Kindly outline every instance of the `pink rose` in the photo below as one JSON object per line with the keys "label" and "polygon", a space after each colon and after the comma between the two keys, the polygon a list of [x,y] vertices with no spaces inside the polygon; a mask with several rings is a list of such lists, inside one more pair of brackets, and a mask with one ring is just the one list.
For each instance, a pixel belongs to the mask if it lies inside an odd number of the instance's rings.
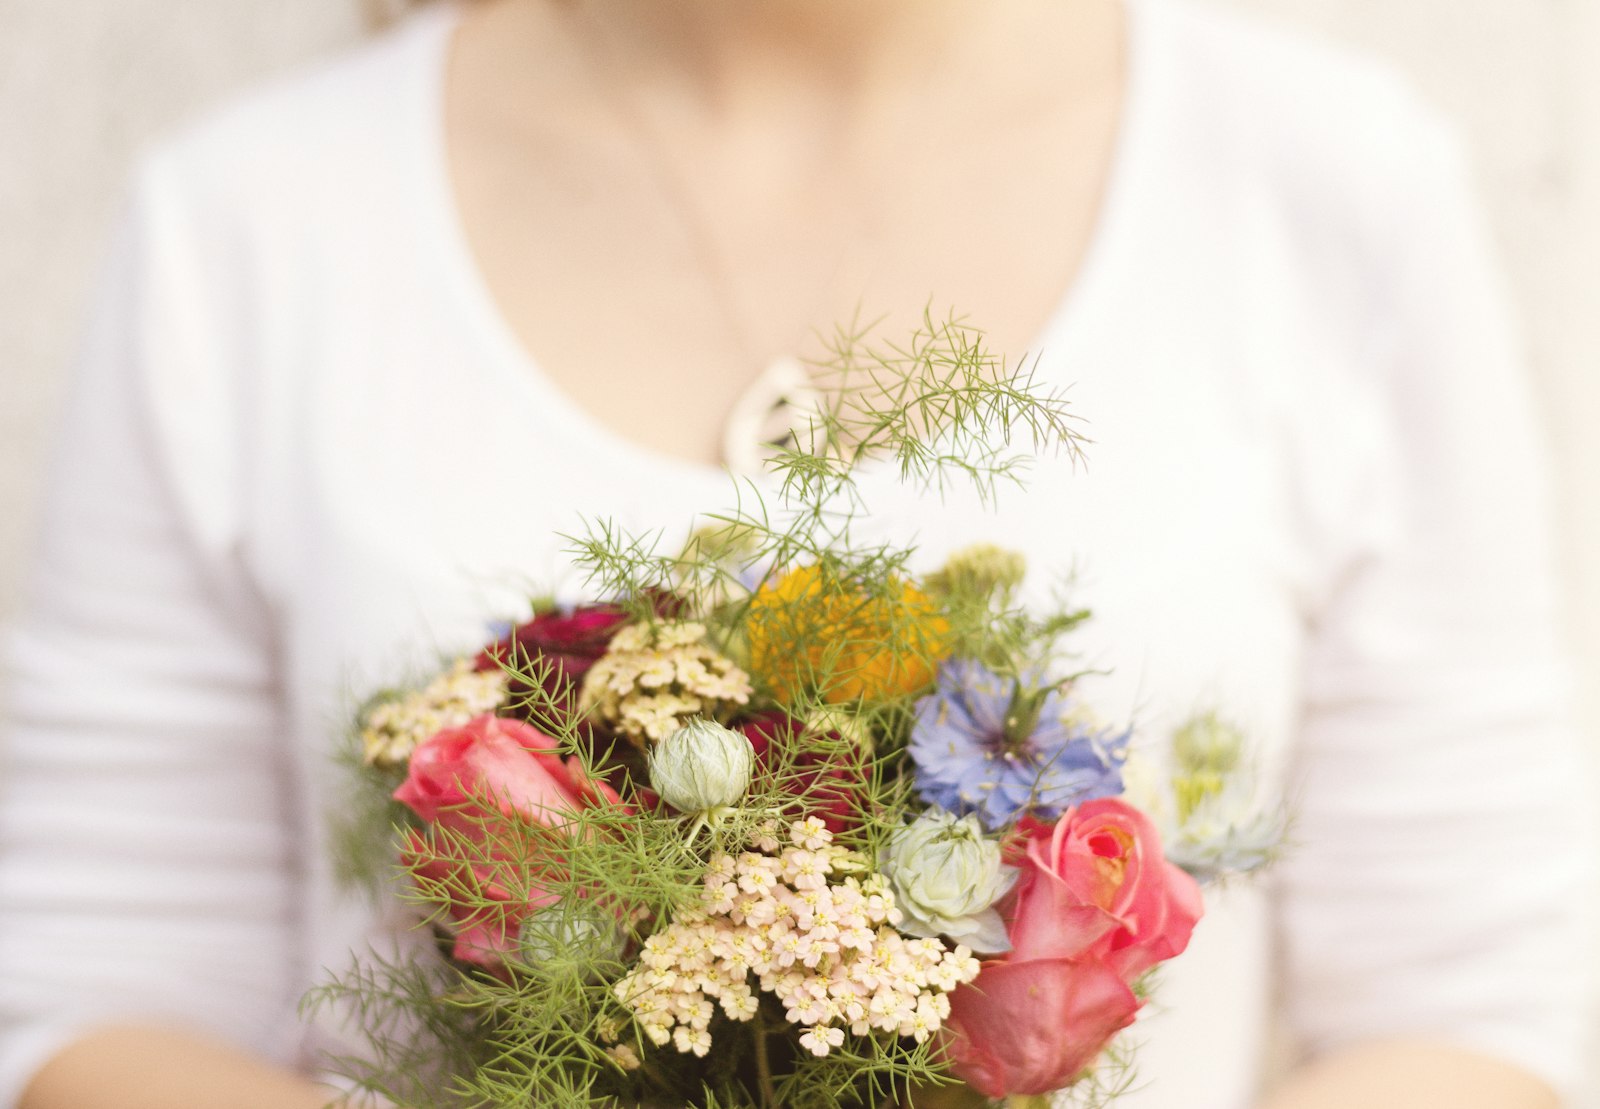
{"label": "pink rose", "polygon": [[1097,1056],[1115,1034],[1132,1023],[1140,1003],[1119,975],[1097,961],[1058,958],[1023,961],[997,961],[987,964],[976,979],[951,993],[951,1012],[941,1028],[942,1043],[954,1073],[987,1098],[1043,1094],[1068,1086]]}
{"label": "pink rose", "polygon": [[1117,797],[1089,801],[1065,814],[1053,827],[1032,822],[1023,826],[1022,874],[1015,891],[1009,931],[1014,948],[1011,960],[1094,956],[1130,982],[1157,963],[1182,953],[1202,912],[1200,888],[1183,870],[1165,860],[1156,828],[1145,815]]}
{"label": "pink rose", "polygon": [[559,824],[564,814],[598,802],[621,803],[611,787],[586,775],[577,757],[561,760],[557,741],[524,722],[487,715],[476,717],[460,728],[441,731],[416,748],[410,760],[407,780],[393,794],[426,821],[437,821],[442,811],[456,809],[480,798],[493,797],[503,815],[517,814],[544,825]]}
{"label": "pink rose", "polygon": [[[539,886],[539,874],[551,875],[558,861],[512,857],[510,847],[537,854],[542,841],[527,834],[531,827],[560,831],[574,812],[595,805],[621,806],[620,797],[604,782],[588,777],[577,758],[560,759],[556,741],[520,721],[480,715],[462,727],[441,732],[420,745],[412,755],[407,779],[393,794],[431,825],[427,834],[408,834],[405,861],[423,888],[443,902],[455,933],[455,957],[494,968],[515,944],[522,920],[531,910],[553,904],[558,898]],[[463,904],[458,891],[473,890],[472,904]]]}
{"label": "pink rose", "polygon": [[1012,952],[985,964],[976,980],[951,994],[952,1013],[941,1031],[941,1044],[954,1073],[987,1097],[1044,1094],[1070,1085],[1121,1029],[1132,1023],[1140,1005],[1129,985],[1153,965],[1183,952],[1202,910],[1198,885],[1183,871],[1165,860],[1155,826],[1139,811],[1116,797],[1087,802],[1067,812],[1054,826],[1026,820],[1011,847],[1012,861],[1023,871],[1005,909]]}
{"label": "pink rose", "polygon": [[[505,954],[516,949],[522,921],[530,912],[558,903],[557,896],[529,888],[519,898],[496,878],[505,864],[451,858],[452,852],[415,830],[408,831],[401,858],[419,885],[427,894],[443,903],[454,941],[452,953],[456,959],[496,970],[502,966]],[[475,905],[464,905],[457,891],[471,888]]]}

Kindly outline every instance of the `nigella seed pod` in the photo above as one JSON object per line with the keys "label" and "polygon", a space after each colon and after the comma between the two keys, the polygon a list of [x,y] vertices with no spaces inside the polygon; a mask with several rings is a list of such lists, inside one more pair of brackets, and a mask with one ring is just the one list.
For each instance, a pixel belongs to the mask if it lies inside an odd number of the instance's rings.
{"label": "nigella seed pod", "polygon": [[1177,729],[1173,737],[1173,750],[1179,769],[1184,773],[1194,775],[1205,774],[1227,776],[1240,766],[1245,745],[1244,738],[1239,729],[1212,713],[1205,713],[1190,719]]}
{"label": "nigella seed pod", "polygon": [[1025,556],[1018,552],[990,544],[978,544],[953,553],[942,568],[928,577],[927,584],[932,591],[942,596],[964,597],[988,599],[997,596],[1009,596],[1023,583],[1027,569]]}
{"label": "nigella seed pod", "polygon": [[679,728],[653,747],[648,761],[652,787],[668,805],[681,812],[694,815],[713,813],[736,805],[746,795],[754,769],[754,749],[745,736],[708,720],[696,719]]}
{"label": "nigella seed pod", "polygon": [[529,965],[543,967],[548,970],[561,966],[580,968],[580,976],[586,978],[593,976],[594,964],[619,959],[623,946],[623,935],[616,917],[589,903],[568,901],[536,910],[527,916],[519,926],[517,950],[522,960]]}

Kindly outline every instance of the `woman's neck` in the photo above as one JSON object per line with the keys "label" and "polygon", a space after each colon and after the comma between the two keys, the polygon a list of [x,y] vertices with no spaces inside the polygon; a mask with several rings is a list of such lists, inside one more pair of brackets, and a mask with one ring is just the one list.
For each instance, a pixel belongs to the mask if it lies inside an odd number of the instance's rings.
{"label": "woman's neck", "polygon": [[554,35],[571,47],[573,65],[600,69],[599,78],[645,90],[680,111],[737,127],[741,115],[759,115],[769,127],[775,117],[823,114],[871,118],[877,108],[895,112],[909,102],[925,102],[935,86],[958,93],[962,86],[991,97],[1009,89],[1025,102],[1040,87],[1058,95],[1074,86],[1100,88],[1121,62],[1115,51],[1106,51],[1107,28],[1120,25],[1119,0],[493,0],[510,25],[521,22],[532,40]]}
{"label": "woman's neck", "polygon": [[713,104],[733,91],[793,80],[797,74],[840,95],[855,95],[908,80],[972,41],[1004,0],[647,0],[521,0],[556,7],[601,35],[637,64],[693,81]]}
{"label": "woman's neck", "polygon": [[979,320],[999,351],[1021,354],[1058,306],[1088,244],[1109,168],[1121,100],[1124,26],[1119,0],[477,0],[456,28],[444,90],[446,146],[461,217],[479,267],[512,327],[566,391],[628,433],[669,453],[712,459],[723,414],[768,359],[825,354],[810,336],[858,313],[886,319],[881,335],[907,336],[929,306]]}

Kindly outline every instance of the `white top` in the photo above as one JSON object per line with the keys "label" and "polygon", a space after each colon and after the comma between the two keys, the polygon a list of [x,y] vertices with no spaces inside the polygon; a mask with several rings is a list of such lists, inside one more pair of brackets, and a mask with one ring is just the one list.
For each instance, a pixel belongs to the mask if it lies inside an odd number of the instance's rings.
{"label": "white top", "polygon": [[[1571,901],[1588,879],[1552,603],[1543,478],[1526,388],[1455,141],[1397,81],[1368,63],[1198,9],[1150,0],[1135,7],[1130,104],[1109,201],[1085,274],[1040,341],[1046,377],[1067,384],[1093,441],[1086,469],[1048,466],[996,516],[936,511],[893,489],[883,499],[885,528],[920,529],[930,564],[951,547],[985,539],[1026,549],[1038,576],[1071,568],[1098,618],[1081,643],[1089,660],[1116,668],[1094,688],[1103,713],[1135,717],[1151,736],[1197,707],[1217,705],[1252,728],[1296,804],[1296,847],[1270,889],[1216,895],[1189,954],[1168,968],[1132,1106],[1240,1109],[1251,1102],[1274,1027],[1314,1050],[1393,1033],[1480,1048],[1569,1086],[1579,1065],[1586,937]],[[323,815],[340,800],[329,740],[356,696],[442,650],[480,643],[488,619],[522,612],[525,582],[573,584],[559,552],[581,513],[686,532],[690,513],[730,503],[723,475],[630,445],[566,399],[517,344],[473,268],[444,182],[439,117],[441,62],[454,15],[443,9],[332,65],[264,91],[166,144],[145,161],[86,343],[50,488],[39,568],[6,650],[14,691],[0,819],[0,1104],[77,1028],[110,1015],[162,1015],[309,1068],[340,1031],[298,1022],[295,1001],[321,972],[397,925],[334,889],[326,859]]]}

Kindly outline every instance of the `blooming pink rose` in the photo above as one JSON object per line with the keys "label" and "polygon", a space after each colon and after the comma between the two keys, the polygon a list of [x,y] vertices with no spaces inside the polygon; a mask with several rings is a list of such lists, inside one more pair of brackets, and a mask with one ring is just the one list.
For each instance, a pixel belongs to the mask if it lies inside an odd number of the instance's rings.
{"label": "blooming pink rose", "polygon": [[984,965],[977,979],[951,993],[952,1012],[941,1033],[941,1045],[954,1073],[987,1097],[1042,1094],[1071,1085],[1118,1031],[1132,1022],[1140,1004],[1128,985],[1153,965],[1183,952],[1202,910],[1198,885],[1183,871],[1165,860],[1155,826],[1139,811],[1118,798],[1089,801],[1067,812],[1053,825],[1025,820],[1008,853],[1022,872],[1014,891],[1004,904],[1013,951]]}
{"label": "blooming pink rose", "polygon": [[[540,841],[516,830],[531,825],[559,831],[576,811],[594,805],[621,805],[619,796],[604,782],[588,777],[577,758],[560,759],[556,741],[520,721],[480,715],[460,728],[444,730],[420,745],[411,756],[407,780],[393,794],[432,826],[428,834],[410,833],[404,859],[421,885],[444,902],[456,936],[455,957],[494,968],[515,945],[521,921],[531,910],[552,904],[557,898],[538,885],[539,874],[550,874],[559,861],[510,857],[511,845],[537,853]],[[463,904],[458,891],[471,888],[473,904]]]}
{"label": "blooming pink rose", "polygon": [[941,1028],[941,1041],[954,1073],[987,1098],[1042,1094],[1066,1087],[1097,1057],[1110,1038],[1133,1022],[1140,1003],[1119,975],[1098,961],[1057,958],[1016,962],[1008,960],[988,963],[975,980],[950,994],[951,1012]]}
{"label": "blooming pink rose", "polygon": [[1165,860],[1156,828],[1145,815],[1117,797],[1089,801],[1066,813],[1054,826],[1026,822],[1019,865],[1023,871],[1015,891],[1008,932],[1015,948],[1010,961],[1093,956],[1130,982],[1157,963],[1182,953],[1202,912],[1200,888],[1183,870]]}
{"label": "blooming pink rose", "polygon": [[411,807],[423,820],[436,821],[443,810],[455,809],[477,799],[493,797],[503,815],[519,814],[540,824],[558,824],[564,814],[605,800],[618,805],[621,800],[609,786],[585,774],[578,758],[560,759],[558,742],[524,722],[486,715],[476,717],[460,728],[444,730],[417,747],[411,756],[407,780],[395,791],[394,797]]}

